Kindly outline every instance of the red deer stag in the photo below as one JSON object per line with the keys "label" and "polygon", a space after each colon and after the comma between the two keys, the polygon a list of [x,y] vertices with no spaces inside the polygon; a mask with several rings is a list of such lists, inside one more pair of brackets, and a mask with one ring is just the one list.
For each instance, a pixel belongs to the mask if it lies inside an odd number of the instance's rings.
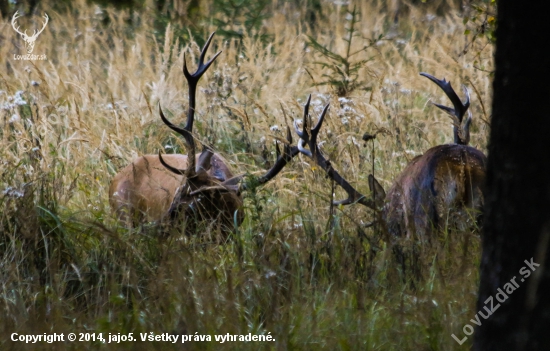
{"label": "red deer stag", "polygon": [[[214,34],[212,33],[202,50],[196,72],[192,74],[188,71],[184,54],[183,72],[189,87],[189,105],[186,125],[182,128],[176,126],[166,119],[159,104],[159,113],[162,120],[168,127],[183,136],[188,155],[175,154],[165,155],[145,155],[137,158],[117,174],[110,185],[109,194],[111,208],[121,220],[129,224],[142,221],[185,220],[187,233],[193,232],[195,223],[216,223],[223,233],[228,233],[235,225],[239,225],[243,222],[242,199],[241,192],[247,189],[247,185],[241,182],[243,176],[234,176],[223,157],[203,145],[203,152],[197,155],[194,137],[192,133],[196,102],[196,90],[198,81],[221,52],[217,53],[211,60],[204,64],[205,55]],[[277,160],[272,168],[265,174],[254,181],[256,185],[263,185],[276,176],[291,159],[299,153],[296,146],[292,146],[291,130],[287,127],[287,141],[282,156],[277,146]]]}
{"label": "red deer stag", "polygon": [[375,178],[369,174],[369,186],[373,195],[370,199],[359,192],[340,175],[323,155],[317,143],[318,134],[329,107],[327,103],[320,116],[317,125],[308,132],[306,127],[309,104],[309,99],[304,108],[304,129],[300,132],[295,122],[295,128],[300,138],[298,148],[301,153],[313,159],[335,183],[341,186],[348,193],[348,198],[334,203],[345,205],[358,203],[375,210],[380,210],[381,223],[394,238],[403,237],[429,237],[433,230],[440,229],[453,218],[454,222],[464,227],[464,221],[470,220],[469,209],[481,211],[483,202],[483,194],[485,175],[486,156],[474,147],[468,146],[471,114],[464,122],[463,118],[470,104],[469,97],[466,89],[466,102],[463,104],[448,82],[444,80],[439,80],[429,74],[421,73],[440,87],[452,102],[454,109],[438,104],[434,104],[452,116],[454,124],[454,143],[436,146],[429,149],[423,155],[415,157],[405,168],[393,183],[387,194]]}

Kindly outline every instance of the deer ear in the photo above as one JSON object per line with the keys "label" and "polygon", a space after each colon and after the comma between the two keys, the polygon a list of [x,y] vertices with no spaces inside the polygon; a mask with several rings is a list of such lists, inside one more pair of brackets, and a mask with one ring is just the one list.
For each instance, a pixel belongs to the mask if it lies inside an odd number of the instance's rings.
{"label": "deer ear", "polygon": [[381,185],[375,178],[371,173],[368,177],[368,182],[370,191],[375,194],[374,195],[374,201],[377,208],[382,208],[384,204],[386,196],[386,195],[385,191]]}
{"label": "deer ear", "polygon": [[207,147],[204,147],[199,158],[195,168],[196,173],[207,172],[211,167],[211,162],[210,162],[213,155],[213,153],[211,149]]}

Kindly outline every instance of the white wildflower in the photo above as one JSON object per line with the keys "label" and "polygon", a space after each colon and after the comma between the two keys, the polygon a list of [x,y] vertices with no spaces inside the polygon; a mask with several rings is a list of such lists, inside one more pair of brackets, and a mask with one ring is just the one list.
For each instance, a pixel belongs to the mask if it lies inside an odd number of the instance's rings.
{"label": "white wildflower", "polygon": [[342,108],[342,112],[345,113],[352,113],[357,112],[350,106],[345,106]]}
{"label": "white wildflower", "polygon": [[13,98],[14,104],[17,105],[25,105],[27,104],[26,101],[24,101],[22,96],[24,92],[21,90],[20,90],[16,92]]}
{"label": "white wildflower", "polygon": [[352,100],[345,97],[342,97],[338,98],[338,101],[342,104],[353,104],[353,101]]}
{"label": "white wildflower", "polygon": [[17,198],[21,198],[23,195],[24,197],[24,192],[20,190],[13,187],[8,187],[1,193],[4,195],[8,197]]}
{"label": "white wildflower", "polygon": [[8,123],[12,124],[13,123],[20,121],[20,119],[19,115],[15,114],[13,114],[8,121]]}
{"label": "white wildflower", "polygon": [[276,274],[274,271],[270,270],[265,273],[265,278],[268,279],[273,277],[277,275]]}
{"label": "white wildflower", "polygon": [[321,99],[316,99],[312,101],[311,100],[311,105],[315,106],[319,106],[323,104],[323,101],[319,100]]}

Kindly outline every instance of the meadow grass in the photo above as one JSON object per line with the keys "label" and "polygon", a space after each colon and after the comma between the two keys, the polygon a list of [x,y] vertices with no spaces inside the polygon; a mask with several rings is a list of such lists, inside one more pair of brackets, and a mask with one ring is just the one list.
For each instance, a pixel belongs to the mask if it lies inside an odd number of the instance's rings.
{"label": "meadow grass", "polygon": [[[457,232],[450,229],[421,251],[422,280],[412,283],[404,278],[388,244],[373,229],[361,227],[373,219],[373,213],[360,205],[332,208],[331,182],[309,159],[298,155],[273,182],[245,194],[246,219],[226,244],[215,245],[199,234],[187,237],[177,232],[165,238],[152,222],[133,229],[124,228],[110,212],[107,189],[115,173],[138,156],[159,151],[185,153],[184,142],[170,131],[158,117],[158,103],[173,122],[184,123],[188,91],[182,72],[183,52],[192,68],[197,64],[200,43],[216,27],[203,22],[203,37],[183,40],[175,35],[177,25],[168,25],[160,33],[154,19],[142,13],[136,26],[137,15],[126,10],[102,9],[80,0],[66,13],[51,12],[47,0],[39,6],[50,15],[50,22],[37,41],[34,54],[47,53],[47,61],[19,61],[12,56],[24,53],[23,40],[11,29],[10,18],[2,19],[0,90],[0,157],[2,176],[0,182],[0,349],[29,350],[95,349],[306,350],[442,350],[469,349],[471,340],[459,347],[450,334],[462,334],[462,326],[475,314],[480,246],[477,231]],[[456,91],[463,82],[472,91],[472,145],[486,151],[491,93],[492,46],[479,40],[469,54],[461,54],[467,42],[461,18],[452,11],[441,17],[413,9],[394,26],[382,2],[357,2],[361,20],[352,51],[361,50],[369,38],[384,37],[352,59],[368,60],[358,72],[366,86],[339,99],[330,86],[315,86],[331,71],[316,63],[323,59],[307,43],[308,35],[334,52],[345,53],[345,7],[322,1],[323,18],[314,30],[302,20],[304,11],[273,1],[276,12],[264,20],[260,32],[270,39],[262,42],[253,35],[231,40],[216,35],[209,56],[219,49],[224,51],[199,83],[195,135],[229,160],[236,173],[261,174],[275,158],[274,140],[284,137],[285,126],[301,116],[307,94],[312,94],[313,117],[330,101],[329,115],[320,136],[325,154],[345,177],[362,192],[368,195],[367,176],[372,171],[386,189],[409,161],[432,146],[452,142],[451,120],[429,102],[450,103],[441,91],[418,73],[423,71],[451,80]],[[61,333],[134,333],[215,334],[272,334],[275,342],[190,342],[183,344],[128,342],[113,345],[91,342],[26,345],[9,341],[12,331],[20,334]],[[373,144],[361,141],[364,133],[380,132]],[[486,70],[474,68],[474,59]],[[346,197],[339,188],[334,197]]]}

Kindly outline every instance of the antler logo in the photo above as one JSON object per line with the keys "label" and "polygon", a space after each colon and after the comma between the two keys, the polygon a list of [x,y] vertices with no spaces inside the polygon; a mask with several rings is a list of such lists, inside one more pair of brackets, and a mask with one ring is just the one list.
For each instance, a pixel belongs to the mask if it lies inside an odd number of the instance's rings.
{"label": "antler logo", "polygon": [[17,10],[13,17],[11,22],[12,26],[17,33],[21,35],[25,43],[25,46],[28,54],[32,53],[34,48],[35,42],[38,36],[45,28],[48,22],[49,18],[45,12],[44,16],[45,22],[43,22],[43,27],[37,32],[35,29],[32,36],[27,36],[26,31],[22,33],[19,29],[19,25],[18,27],[16,21],[20,16]]}

